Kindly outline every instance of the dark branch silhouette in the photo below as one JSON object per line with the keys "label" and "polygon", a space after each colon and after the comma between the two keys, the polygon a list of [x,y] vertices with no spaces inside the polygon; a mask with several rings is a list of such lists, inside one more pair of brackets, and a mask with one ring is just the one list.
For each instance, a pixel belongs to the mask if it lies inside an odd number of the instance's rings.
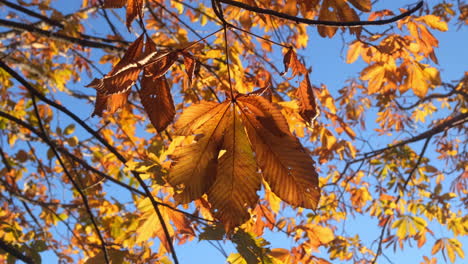
{"label": "dark branch silhouette", "polygon": [[418,10],[422,7],[424,2],[420,1],[416,6],[401,14],[388,19],[384,19],[375,21],[350,21],[346,22],[332,21],[315,20],[293,16],[283,13],[268,9],[257,7],[251,6],[241,2],[230,0],[212,0],[214,1],[218,1],[229,5],[234,6],[260,14],[265,14],[292,21],[296,23],[311,25],[329,26],[336,27],[353,27],[375,25],[383,25],[392,23],[402,19],[409,16]]}

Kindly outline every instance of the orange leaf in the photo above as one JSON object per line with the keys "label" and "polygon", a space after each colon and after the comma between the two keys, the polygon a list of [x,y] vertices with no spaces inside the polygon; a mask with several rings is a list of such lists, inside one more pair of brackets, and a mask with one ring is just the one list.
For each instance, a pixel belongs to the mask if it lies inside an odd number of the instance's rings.
{"label": "orange leaf", "polygon": [[[315,170],[311,157],[302,146],[296,137],[290,133],[286,120],[279,109],[262,97],[254,96],[242,96],[237,99],[237,104],[242,114],[242,118],[247,129],[249,139],[256,154],[257,163],[261,170],[264,178],[276,195],[289,204],[306,208],[316,208],[320,197],[320,189],[318,186],[318,176]],[[275,127],[263,125],[264,124],[276,123]],[[276,128],[276,134],[272,129]],[[260,115],[258,111],[264,112]]]}
{"label": "orange leaf", "polygon": [[369,12],[371,11],[371,7],[372,5],[371,0],[348,0],[352,5],[361,11],[365,12]]}
{"label": "orange leaf", "polygon": [[98,92],[97,95],[95,104],[95,108],[92,114],[92,116],[96,115],[101,116],[104,110],[108,110],[111,114],[115,112],[120,108],[126,104],[127,102],[130,91],[125,91],[127,92],[116,94],[106,95]]}
{"label": "orange leaf", "polygon": [[[338,21],[338,18],[335,12],[329,10],[336,10],[335,0],[329,0],[327,1],[323,1],[319,14],[319,20],[328,21]],[[328,37],[330,38],[333,37],[336,32],[338,28],[336,27],[322,26],[318,26],[318,31],[321,37]]]}
{"label": "orange leaf", "polygon": [[304,79],[301,83],[299,87],[296,92],[296,96],[298,97],[299,101],[299,106],[300,108],[299,113],[304,120],[308,123],[310,123],[316,118],[318,114],[318,110],[313,90],[310,81],[308,74],[306,74]]}
{"label": "orange leaf", "polygon": [[208,192],[208,199],[214,210],[214,215],[222,221],[227,232],[247,221],[250,217],[247,208],[254,208],[258,198],[256,192],[260,189],[261,183],[261,178],[257,171],[257,166],[255,161],[253,152],[246,134],[245,129],[239,118],[236,109],[230,109],[229,113],[224,117],[229,121],[223,139],[222,147],[225,151],[218,159],[218,165],[216,179]]}
{"label": "orange leaf", "polygon": [[[187,120],[186,116],[195,117],[196,120],[203,119],[207,121],[200,124],[196,122],[186,125],[180,120],[176,121],[175,128],[181,126],[186,128],[187,132],[191,131],[195,132],[199,135],[192,144],[184,146],[179,146],[175,151],[172,157],[173,161],[171,165],[168,181],[176,190],[174,197],[179,203],[187,203],[201,196],[209,190],[216,178],[216,173],[218,158],[219,147],[222,141],[222,136],[226,127],[224,117],[230,107],[228,102],[221,104],[216,104],[215,108],[198,107],[191,106],[185,110],[180,119]],[[202,109],[208,111],[199,111]]]}
{"label": "orange leaf", "polygon": [[127,28],[130,28],[131,26],[132,21],[138,16],[143,17],[143,0],[128,0],[126,16],[126,22]]}

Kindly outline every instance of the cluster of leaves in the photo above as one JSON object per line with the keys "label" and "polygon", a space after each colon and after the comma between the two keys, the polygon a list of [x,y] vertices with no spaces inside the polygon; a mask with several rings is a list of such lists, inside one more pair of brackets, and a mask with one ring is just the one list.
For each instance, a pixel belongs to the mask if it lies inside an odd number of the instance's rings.
{"label": "cluster of leaves", "polygon": [[[467,201],[468,185],[467,163],[468,75],[464,73],[455,81],[444,81],[436,52],[443,35],[433,34],[468,25],[468,6],[456,1],[420,5],[396,19],[397,14],[389,10],[376,10],[370,0],[290,0],[286,1],[256,0],[232,1],[84,0],[79,11],[65,16],[51,1],[0,1],[9,11],[0,22],[5,31],[0,32],[0,153],[2,162],[0,184],[0,261],[38,263],[42,251],[53,252],[60,261],[68,263],[122,263],[179,262],[175,244],[194,243],[194,239],[207,240],[220,250],[229,263],[327,263],[334,262],[375,263],[388,247],[398,250],[424,249],[421,263],[436,263],[439,256],[453,262],[465,257],[461,237],[468,233]],[[339,88],[328,89],[320,80],[314,86],[310,66],[313,62],[305,62],[298,50],[306,48],[311,34],[334,39],[340,34],[348,45],[345,62],[361,67],[358,75]],[[352,230],[355,217],[377,220],[370,242],[366,230]],[[101,64],[112,63],[112,68],[103,77],[92,80],[87,89],[82,86],[104,66],[93,63],[98,59]],[[291,245],[265,240],[271,232],[291,241]],[[220,246],[228,241],[234,244],[237,252],[226,254]],[[100,24],[107,37],[95,36],[92,23]],[[361,22],[380,25],[369,30]],[[98,118],[89,117],[91,103]],[[389,19],[397,24],[393,27],[381,22]],[[310,25],[317,25],[317,32],[306,29]]]}

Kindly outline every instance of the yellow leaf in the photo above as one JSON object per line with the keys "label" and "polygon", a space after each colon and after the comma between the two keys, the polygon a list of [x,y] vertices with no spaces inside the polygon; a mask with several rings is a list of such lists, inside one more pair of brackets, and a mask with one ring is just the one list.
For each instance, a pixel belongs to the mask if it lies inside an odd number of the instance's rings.
{"label": "yellow leaf", "polygon": [[362,50],[362,43],[358,41],[355,42],[348,46],[349,47],[346,60],[346,63],[350,64],[356,61],[358,58]]}
{"label": "yellow leaf", "polygon": [[441,31],[446,31],[448,30],[448,26],[446,22],[442,20],[441,21],[441,17],[435,15],[429,14],[430,15],[426,15],[419,18],[416,20],[423,21],[424,21],[427,25],[433,29],[435,29]]}
{"label": "yellow leaf", "polygon": [[385,80],[385,67],[377,63],[371,65],[364,69],[361,73],[361,79],[367,81],[368,81],[368,93],[371,94],[378,92],[381,88]]}

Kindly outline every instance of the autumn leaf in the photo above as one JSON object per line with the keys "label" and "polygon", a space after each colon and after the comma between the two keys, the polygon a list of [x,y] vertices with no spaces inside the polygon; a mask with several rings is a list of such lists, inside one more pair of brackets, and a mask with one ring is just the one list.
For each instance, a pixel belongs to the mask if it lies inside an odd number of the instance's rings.
{"label": "autumn leaf", "polygon": [[[174,126],[177,130],[175,135],[191,135],[190,131],[197,135],[194,143],[185,146],[181,146],[176,149],[172,157],[173,161],[168,178],[168,182],[175,187],[176,193],[174,196],[177,201],[181,203],[187,203],[198,198],[209,190],[215,180],[218,160],[219,147],[222,140],[222,134],[227,125],[221,123],[229,107],[229,102],[214,106],[209,103],[202,103],[194,107],[190,107],[185,110],[180,119],[176,122]],[[184,121],[192,118],[196,119],[188,125]]]}
{"label": "autumn leaf", "polygon": [[[323,1],[320,9],[319,16],[319,20],[326,21],[340,21],[344,22],[353,21],[359,21],[359,17],[354,9],[353,9],[343,0],[330,0],[326,1]],[[334,36],[338,28],[339,27],[323,26],[318,26],[318,31],[321,36],[330,38]],[[360,9],[364,9],[363,11],[370,7],[370,2],[369,4],[365,3],[369,0],[365,0],[367,1],[363,3],[360,1],[349,1],[354,5]],[[349,28],[351,33],[358,35],[360,34],[361,28],[359,27],[355,27],[353,28]]]}
{"label": "autumn leaf", "polygon": [[307,73],[307,70],[303,64],[298,60],[296,52],[292,49],[288,49],[287,53],[284,56],[283,62],[284,64],[285,69],[283,73],[280,74],[284,75],[290,68],[292,71],[292,75],[295,76],[300,74],[301,75]]}
{"label": "autumn leaf", "polygon": [[231,108],[225,117],[229,120],[223,140],[222,149],[224,151],[218,159],[218,165],[216,179],[208,192],[208,199],[212,204],[214,211],[214,215],[221,220],[227,230],[231,230],[235,227],[240,225],[249,219],[250,215],[246,209],[254,207],[258,199],[256,192],[260,189],[261,181],[261,177],[257,172],[257,168],[253,152],[244,128],[236,110]]}
{"label": "autumn leaf", "polygon": [[130,91],[125,91],[127,92],[108,95],[97,92],[95,107],[92,116],[96,115],[101,116],[102,116],[104,110],[108,110],[111,114],[115,112],[120,108],[126,105]]}
{"label": "autumn leaf", "polygon": [[122,58],[104,78],[100,79],[95,79],[89,84],[85,87],[92,87],[96,89],[98,93],[107,94],[111,94],[122,93],[128,91],[133,85],[137,79],[142,67],[137,61],[141,58],[143,54],[144,40],[144,36],[143,34],[133,42],[129,47],[126,53]]}
{"label": "autumn leaf", "polygon": [[103,7],[106,8],[119,8],[124,6],[127,2],[127,0],[104,0],[104,4]]}
{"label": "autumn leaf", "polygon": [[314,94],[311,83],[310,84],[309,74],[305,74],[305,78],[300,84],[299,88],[296,91],[296,96],[299,100],[299,113],[304,120],[308,123],[310,123],[316,118],[318,114],[318,110]]}
{"label": "autumn leaf", "polygon": [[[142,212],[142,216],[139,220],[139,224],[136,231],[136,243],[145,243],[151,238],[157,236],[160,240],[167,252],[170,252],[170,248],[168,239],[165,235],[162,224],[152,206],[151,202],[149,198],[145,198],[138,201],[137,205],[138,209]],[[163,219],[165,223],[170,223],[170,219],[169,210],[171,210],[166,207],[162,207],[159,209]],[[174,229],[172,225],[166,224],[167,229],[171,237],[174,235]]]}
{"label": "autumn leaf", "polygon": [[[160,62],[145,67],[143,76],[141,80],[141,89],[139,93],[143,107],[144,106],[145,110],[149,117],[151,122],[158,132],[160,133],[173,121],[175,114],[175,108],[167,79],[159,73],[162,72]],[[154,44],[151,40],[147,40],[146,51],[148,53],[152,53],[156,51]]]}
{"label": "autumn leaf", "polygon": [[197,62],[195,58],[189,54],[187,53],[183,53],[184,59],[185,71],[187,75],[187,80],[188,87],[190,87],[192,83],[195,73],[196,65],[197,67]]}
{"label": "autumn leaf", "polygon": [[316,208],[320,194],[317,175],[312,160],[297,139],[291,133],[284,117],[279,109],[261,96],[249,95],[238,95],[233,101],[229,100],[221,104],[203,102],[186,108],[174,126],[177,135],[188,136],[195,135],[194,143],[177,147],[172,157],[173,162],[169,173],[168,182],[175,187],[175,199],[181,203],[187,203],[206,193],[215,216],[222,221],[228,231],[249,219],[247,208],[252,208],[258,199],[256,192],[260,187],[261,178],[257,171],[257,167],[261,168],[262,175],[275,194],[292,205],[308,208]]}
{"label": "autumn leaf", "polygon": [[131,26],[132,21],[138,16],[142,18],[143,16],[143,0],[126,0],[128,1],[127,5],[126,20],[126,24],[127,28],[130,28]]}
{"label": "autumn leaf", "polygon": [[365,12],[369,12],[371,11],[371,7],[372,5],[371,0],[348,0],[352,5],[361,11]]}
{"label": "autumn leaf", "polygon": [[[318,186],[318,176],[315,170],[312,159],[302,146],[296,137],[290,134],[287,123],[280,110],[265,99],[261,97],[244,96],[237,99],[238,104],[242,115],[252,147],[256,154],[257,163],[261,170],[264,178],[276,195],[286,202],[292,205],[307,208],[316,208],[320,197],[320,190]],[[250,109],[256,109],[257,115]],[[271,123],[277,124],[275,126],[267,125]]]}
{"label": "autumn leaf", "polygon": [[140,98],[145,110],[149,117],[151,122],[158,132],[160,133],[173,121],[175,114],[175,109],[169,85],[165,77],[154,78],[150,75],[145,74],[141,82],[141,89],[139,92]]}

